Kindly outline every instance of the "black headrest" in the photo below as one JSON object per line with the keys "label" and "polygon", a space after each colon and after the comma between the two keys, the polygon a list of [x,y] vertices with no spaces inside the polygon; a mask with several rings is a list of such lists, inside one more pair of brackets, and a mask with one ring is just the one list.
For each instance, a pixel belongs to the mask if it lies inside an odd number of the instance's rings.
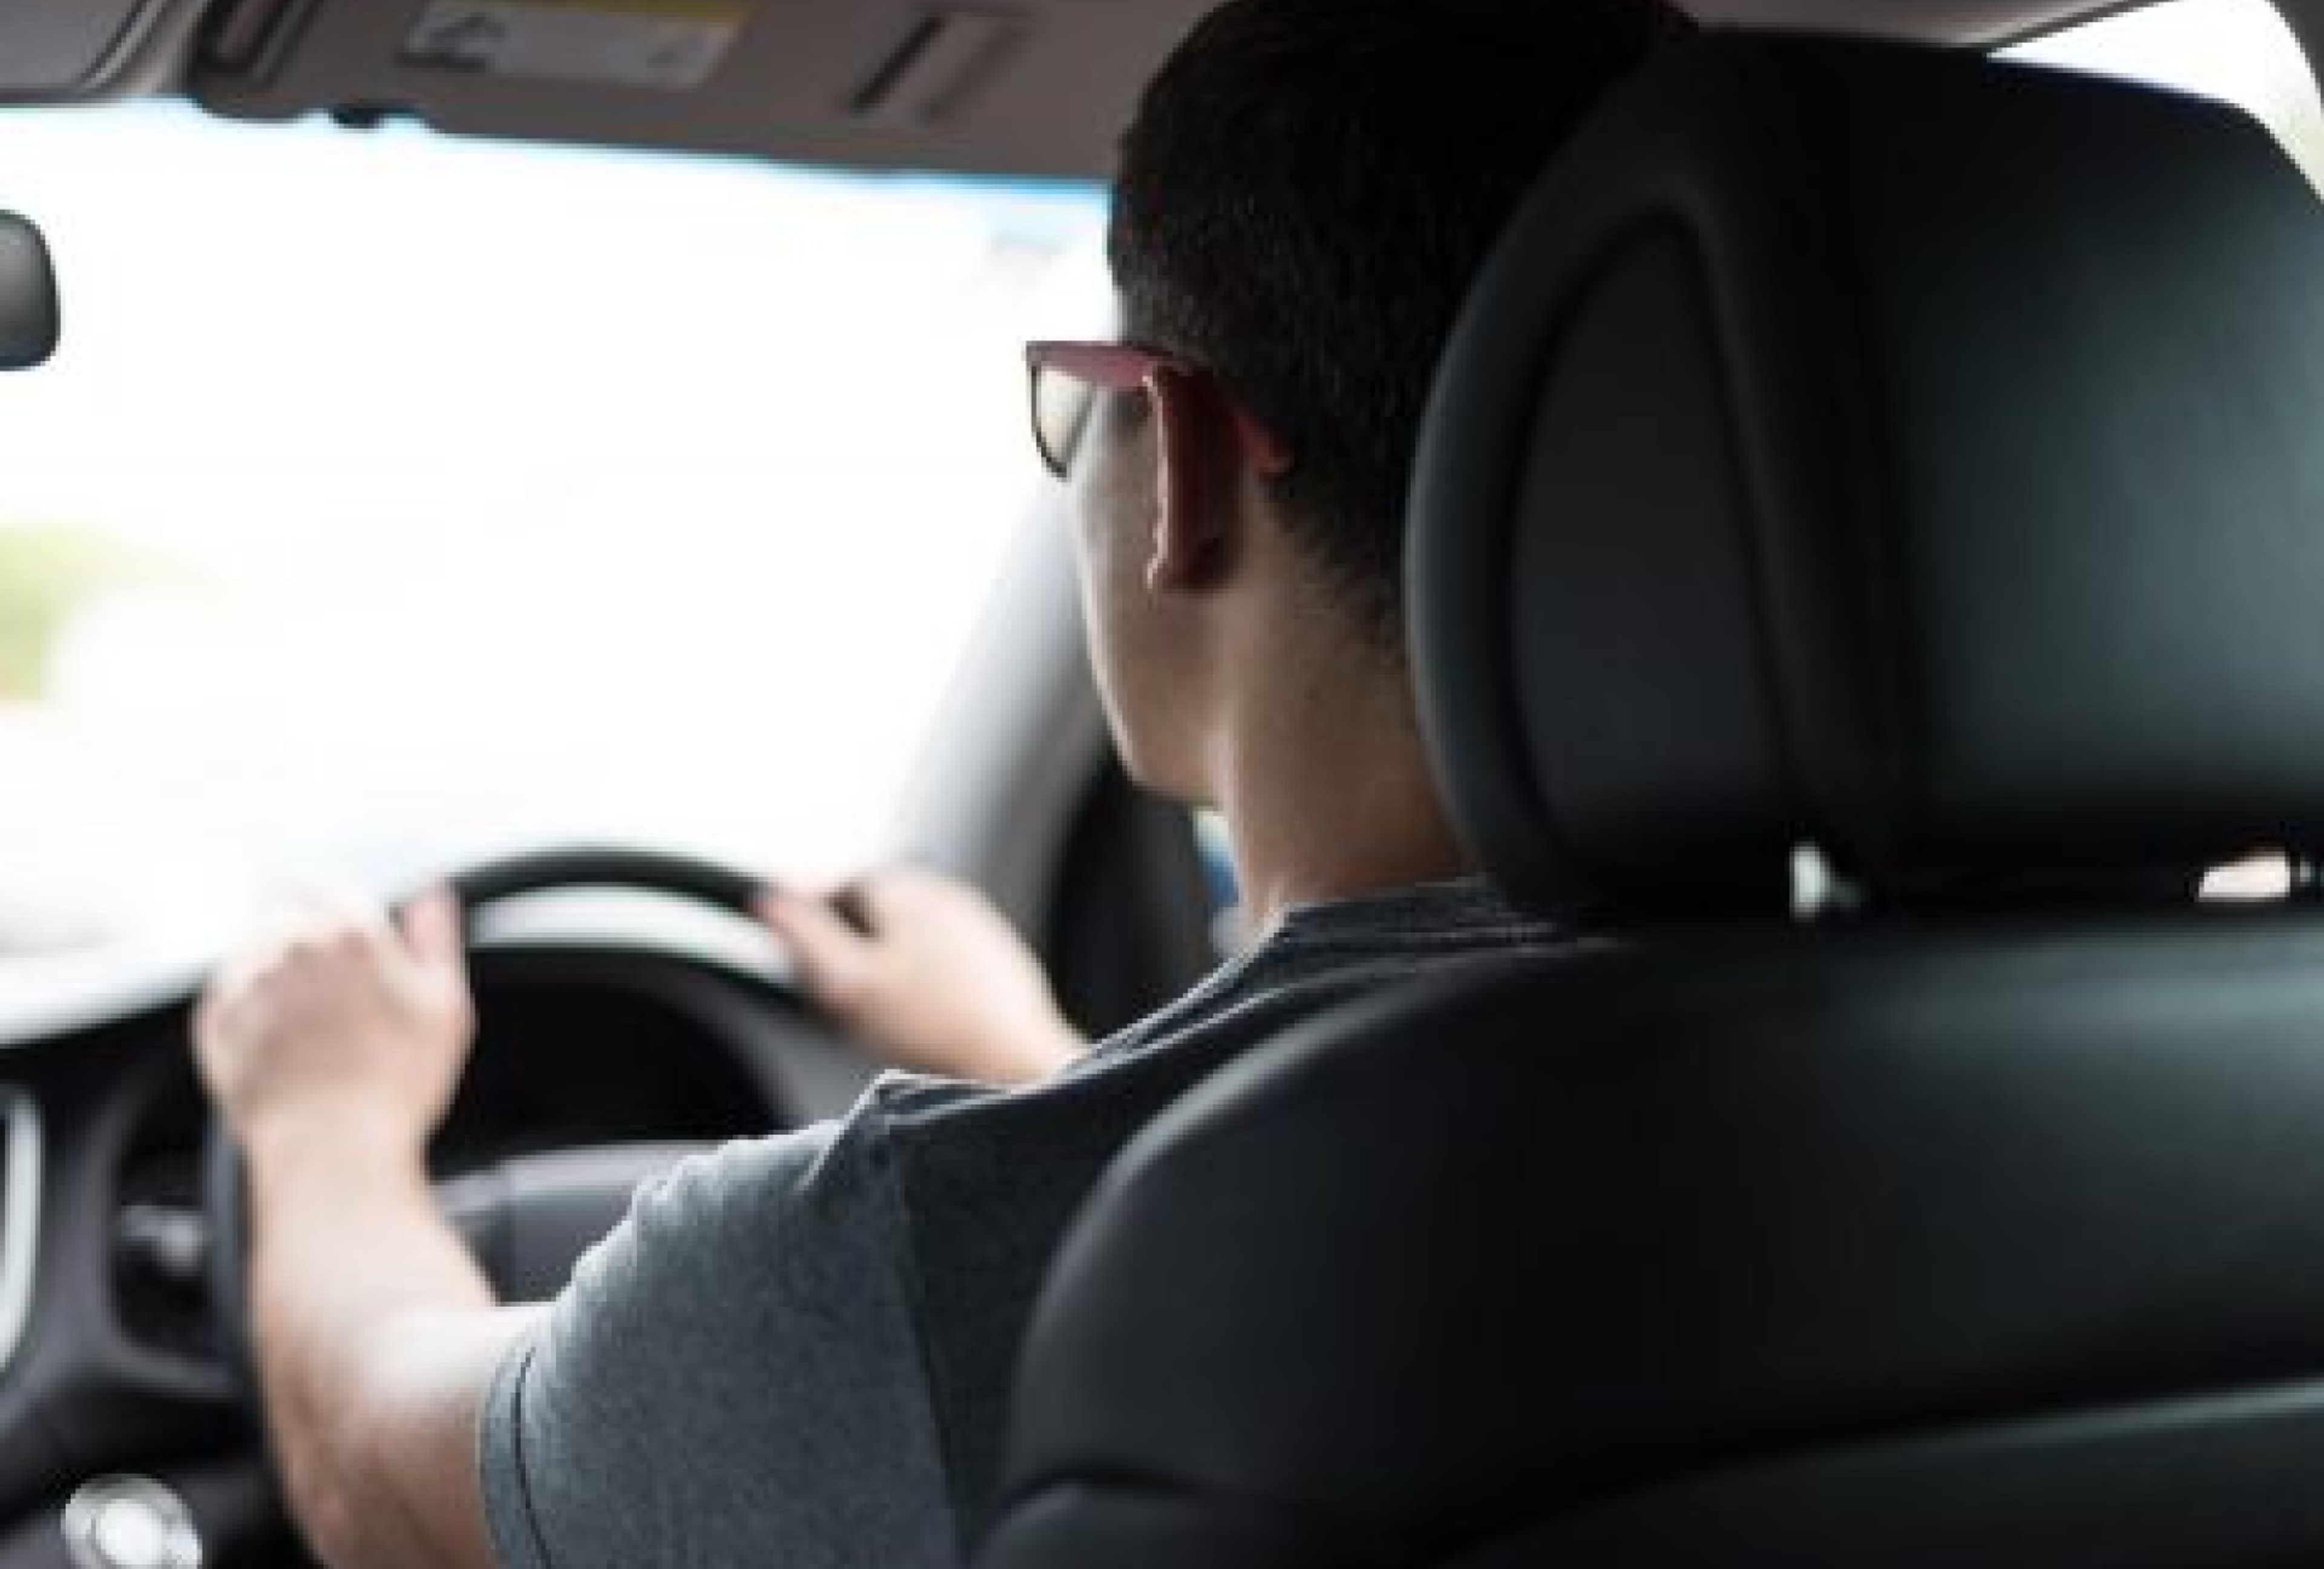
{"label": "black headrest", "polygon": [[2212,103],[1962,55],[1859,43],[1711,34],[1674,50],[1617,93],[1530,197],[1477,286],[1447,353],[1420,452],[1410,565],[1414,658],[1430,741],[1458,819],[1489,868],[1517,896],[1543,908],[1682,912],[1782,899],[1801,844],[1875,894],[2204,864],[2259,847],[2324,847],[2324,214],[2309,187],[2254,122]]}
{"label": "black headrest", "polygon": [[14,215],[0,211],[0,371],[26,369],[44,363],[53,351],[59,333],[59,309],[49,254],[40,232],[31,222]]}

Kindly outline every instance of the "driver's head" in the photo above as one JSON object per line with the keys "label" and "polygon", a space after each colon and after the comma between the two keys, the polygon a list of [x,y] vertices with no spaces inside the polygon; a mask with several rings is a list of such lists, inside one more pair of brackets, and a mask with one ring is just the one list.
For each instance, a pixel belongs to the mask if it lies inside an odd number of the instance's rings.
{"label": "driver's head", "polygon": [[1123,141],[1108,247],[1128,342],[1165,353],[1192,374],[1149,377],[1148,391],[1101,396],[1075,461],[1093,642],[1124,752],[1147,781],[1194,797],[1208,793],[1205,726],[1248,681],[1252,661],[1299,657],[1277,645],[1292,627],[1312,631],[1316,647],[1401,681],[1400,568],[1403,507],[1431,373],[1467,286],[1521,195],[1603,93],[1662,42],[1692,25],[1663,0],[1231,0],[1202,22],[1150,81]]}

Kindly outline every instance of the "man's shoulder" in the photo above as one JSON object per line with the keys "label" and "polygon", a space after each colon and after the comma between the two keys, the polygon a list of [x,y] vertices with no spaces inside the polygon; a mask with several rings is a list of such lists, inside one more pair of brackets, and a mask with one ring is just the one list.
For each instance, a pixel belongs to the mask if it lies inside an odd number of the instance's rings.
{"label": "man's shoulder", "polygon": [[963,1520],[982,1521],[999,1488],[1010,1380],[1021,1335],[1060,1238],[1105,1168],[1129,1140],[1205,1076],[1313,1019],[1397,981],[1488,955],[1507,958],[1546,952],[1555,934],[1473,888],[1454,886],[1295,913],[1249,952],[1227,961],[1180,999],[1100,1044],[1081,1062],[1039,1085],[1005,1093],[900,1075],[885,1081],[863,1112],[887,1149],[904,1219],[914,1306],[924,1330],[927,1364]]}
{"label": "man's shoulder", "polygon": [[1093,1068],[1184,1040],[1219,1041],[1239,1050],[1342,1003],[1443,968],[1478,964],[1541,963],[1564,952],[1572,941],[1562,929],[1509,904],[1483,881],[1472,878],[1395,889],[1326,902],[1296,906],[1268,932],[1176,1002],[1099,1046],[1089,1060]]}
{"label": "man's shoulder", "polygon": [[[945,1562],[955,1539],[907,1275],[899,1211],[881,1151],[883,1122],[869,1099],[847,1118],[725,1145],[687,1160],[639,1195],[626,1223],[586,1257],[540,1325],[503,1365],[479,1422],[479,1461],[494,1539],[511,1564],[753,1562],[774,1541],[785,1560],[805,1564]],[[670,1467],[661,1446],[675,1431],[694,1434],[702,1464]]]}
{"label": "man's shoulder", "polygon": [[684,1253],[732,1260],[767,1255],[751,1244],[835,1221],[843,1236],[860,1244],[880,1234],[893,1218],[893,1194],[889,1170],[890,1115],[881,1086],[876,1085],[843,1116],[716,1145],[684,1160],[639,1191],[630,1215],[633,1255]]}
{"label": "man's shoulder", "polygon": [[1551,962],[1572,945],[1562,930],[1511,906],[1480,881],[1433,884],[1296,909],[1249,949],[1227,958],[1180,997],[1100,1041],[1078,1062],[1043,1084],[1007,1091],[910,1075],[886,1075],[858,1111],[872,1136],[894,1141],[910,1161],[933,1146],[999,1142],[1017,1169],[1029,1173],[1048,1163],[1045,1154],[1026,1146],[1051,1143],[1067,1166],[1124,1135],[1123,1124],[1152,1114],[1208,1072],[1317,1016],[1401,983],[1462,965]]}

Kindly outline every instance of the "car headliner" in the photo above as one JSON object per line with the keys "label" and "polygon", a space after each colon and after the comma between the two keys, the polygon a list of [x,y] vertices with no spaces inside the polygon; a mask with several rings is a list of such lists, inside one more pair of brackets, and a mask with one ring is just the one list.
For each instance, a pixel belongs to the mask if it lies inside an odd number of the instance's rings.
{"label": "car headliner", "polygon": [[[223,115],[272,120],[331,110],[354,122],[408,115],[447,131],[548,140],[700,150],[870,169],[942,171],[1011,177],[1103,178],[1134,91],[1209,0],[14,0],[0,9],[0,103],[78,100],[147,92],[181,92]],[[716,63],[697,83],[646,85],[523,69],[451,69],[417,56],[421,29],[456,7],[537,10],[544,5],[633,26],[660,18],[717,18]],[[1989,45],[2125,7],[2076,0],[1689,0],[1704,19],[1755,26],[1849,32],[1961,45]],[[2285,0],[2282,7],[2313,59],[2324,32],[2324,0]]]}

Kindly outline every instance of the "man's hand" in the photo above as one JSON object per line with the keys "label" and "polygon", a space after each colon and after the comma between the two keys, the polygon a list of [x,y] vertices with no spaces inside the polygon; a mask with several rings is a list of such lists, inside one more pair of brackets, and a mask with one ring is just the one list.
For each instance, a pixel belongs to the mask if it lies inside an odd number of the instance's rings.
{"label": "man's hand", "polygon": [[424,1149],[448,1107],[470,1048],[475,1023],[456,907],[445,894],[415,904],[399,928],[375,913],[319,916],[220,971],[196,1014],[196,1049],[202,1081],[248,1161],[253,1241],[249,1263],[252,1330],[266,1415],[291,1510],[318,1556],[339,1569],[485,1569],[492,1562],[474,1445],[483,1392],[500,1359],[531,1321],[523,1310],[496,1312],[491,1288],[436,1207]]}
{"label": "man's hand", "polygon": [[854,885],[853,903],[865,923],[862,928],[842,917],[830,902],[782,892],[769,896],[761,913],[795,957],[801,986],[818,1007],[899,1065],[920,1071],[1000,1084],[1022,1084],[1045,1078],[1077,1056],[1084,1043],[1063,1016],[1037,959],[1009,921],[974,889],[929,872],[901,868],[872,874]]}
{"label": "man's hand", "polygon": [[456,908],[449,895],[438,891],[414,904],[399,928],[376,912],[319,915],[222,971],[203,1000],[195,1020],[198,1057],[204,1083],[237,1142],[248,1151],[286,1137],[371,1138],[416,1159],[447,1109],[472,1044],[475,1024]]}

